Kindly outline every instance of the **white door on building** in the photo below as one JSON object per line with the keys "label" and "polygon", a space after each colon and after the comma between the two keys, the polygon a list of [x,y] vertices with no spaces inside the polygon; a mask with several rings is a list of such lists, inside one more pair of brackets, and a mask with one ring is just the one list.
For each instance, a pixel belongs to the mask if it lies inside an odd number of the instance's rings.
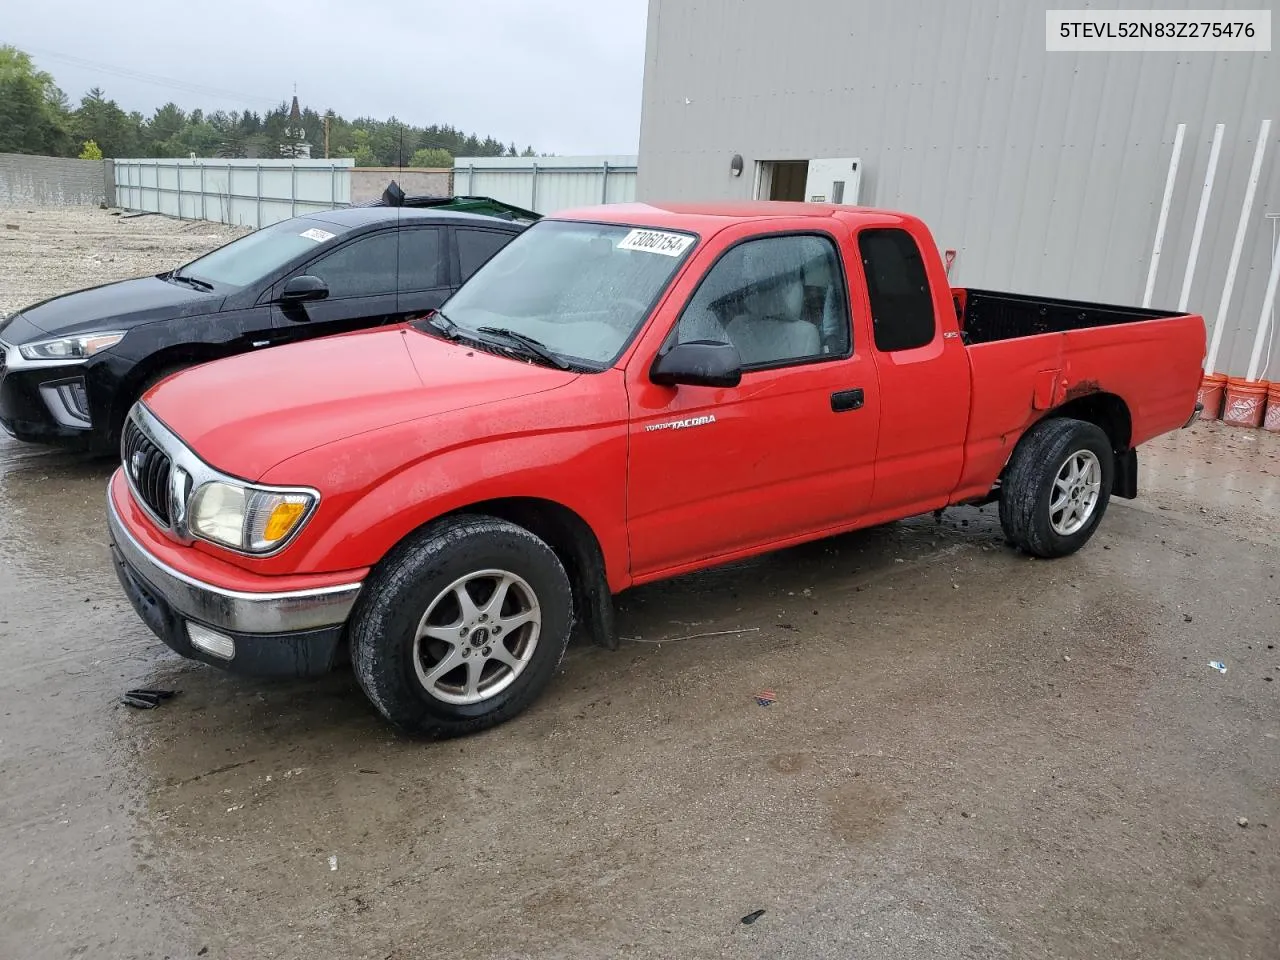
{"label": "white door on building", "polygon": [[808,165],[804,200],[811,202],[855,205],[859,204],[859,193],[861,166],[859,158],[841,158],[837,159],[810,159]]}

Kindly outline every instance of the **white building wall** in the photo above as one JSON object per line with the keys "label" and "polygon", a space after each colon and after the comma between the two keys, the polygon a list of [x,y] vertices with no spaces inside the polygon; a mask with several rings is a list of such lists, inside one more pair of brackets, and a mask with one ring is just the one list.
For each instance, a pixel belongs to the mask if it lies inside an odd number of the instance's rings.
{"label": "white building wall", "polygon": [[[967,285],[1130,304],[1141,303],[1177,125],[1188,125],[1152,302],[1156,307],[1177,307],[1216,123],[1225,124],[1222,149],[1188,306],[1214,323],[1261,121],[1274,120],[1217,365],[1219,372],[1244,375],[1257,326],[1272,255],[1273,215],[1280,214],[1280,54],[1267,53],[1045,53],[1045,10],[1069,5],[1052,0],[796,0],[650,0],[637,194],[644,201],[749,198],[758,161],[854,157],[862,159],[861,203],[916,212],[932,226],[939,248],[957,250],[952,281]],[[1212,0],[1099,0],[1089,8],[1250,9],[1274,4]],[[730,160],[737,153],[746,161],[742,177],[731,177]],[[1277,335],[1269,370],[1280,376],[1280,340]]]}

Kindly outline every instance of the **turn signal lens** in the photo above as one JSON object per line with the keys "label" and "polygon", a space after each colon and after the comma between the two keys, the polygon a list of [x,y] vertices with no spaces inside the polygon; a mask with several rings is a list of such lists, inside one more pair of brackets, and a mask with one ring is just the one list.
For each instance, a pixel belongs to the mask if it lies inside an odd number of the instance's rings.
{"label": "turn signal lens", "polygon": [[305,510],[305,504],[298,502],[285,502],[277,504],[272,510],[264,527],[263,539],[272,542],[278,541],[287,535],[292,529]]}
{"label": "turn signal lens", "polygon": [[269,551],[291,535],[304,518],[314,501],[310,495],[299,493],[282,493],[255,490],[251,492],[246,521],[247,549],[253,552]]}

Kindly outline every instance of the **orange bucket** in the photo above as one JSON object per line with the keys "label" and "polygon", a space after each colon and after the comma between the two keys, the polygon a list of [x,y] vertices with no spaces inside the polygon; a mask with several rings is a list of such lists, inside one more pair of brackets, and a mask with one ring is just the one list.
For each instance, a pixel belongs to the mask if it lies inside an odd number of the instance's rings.
{"label": "orange bucket", "polygon": [[1267,407],[1263,422],[1263,428],[1268,431],[1280,433],[1280,382],[1272,382],[1268,388],[1267,397]]}
{"label": "orange bucket", "polygon": [[1222,418],[1224,423],[1235,426],[1256,428],[1261,425],[1267,398],[1269,384],[1264,381],[1250,381],[1243,378],[1230,377],[1227,382],[1225,407]]}
{"label": "orange bucket", "polygon": [[1222,415],[1224,393],[1228,379],[1226,375],[1211,373],[1203,376],[1197,399],[1203,406],[1200,419],[1207,420],[1219,420]]}

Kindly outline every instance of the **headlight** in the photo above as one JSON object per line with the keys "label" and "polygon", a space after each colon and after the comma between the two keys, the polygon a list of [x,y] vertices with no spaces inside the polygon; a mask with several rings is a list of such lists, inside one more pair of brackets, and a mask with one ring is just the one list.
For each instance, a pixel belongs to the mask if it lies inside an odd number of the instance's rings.
{"label": "headlight", "polygon": [[282,545],[301,525],[317,502],[316,494],[306,491],[273,491],[219,481],[203,484],[194,496],[189,514],[189,529],[195,535],[236,550],[251,553],[267,553]]}
{"label": "headlight", "polygon": [[104,332],[40,341],[19,346],[20,354],[28,360],[71,361],[86,359],[120,342],[125,337],[125,332]]}

